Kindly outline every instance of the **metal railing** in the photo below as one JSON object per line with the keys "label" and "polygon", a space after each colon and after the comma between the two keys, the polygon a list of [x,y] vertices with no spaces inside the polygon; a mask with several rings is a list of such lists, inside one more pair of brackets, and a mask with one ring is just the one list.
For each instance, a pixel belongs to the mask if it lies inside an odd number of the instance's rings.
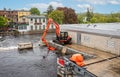
{"label": "metal railing", "polygon": [[[85,67],[81,67],[77,65],[73,62],[68,59],[66,57],[64,57],[64,61],[65,61],[65,67],[64,68],[65,68],[65,73],[64,73],[65,74],[64,77],[69,77],[70,76],[70,77],[74,77],[75,76],[75,77],[98,77],[92,73],[87,70],[87,71]],[[69,72],[69,73],[68,73]],[[71,76],[70,75],[71,75]]]}

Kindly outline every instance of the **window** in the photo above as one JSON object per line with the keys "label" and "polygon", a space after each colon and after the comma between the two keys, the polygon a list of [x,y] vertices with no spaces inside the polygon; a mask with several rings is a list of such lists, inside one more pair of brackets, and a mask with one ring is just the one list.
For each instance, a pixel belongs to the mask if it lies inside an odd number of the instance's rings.
{"label": "window", "polygon": [[35,17],[35,23],[37,23],[37,19]]}
{"label": "window", "polygon": [[45,29],[45,25],[43,25],[43,29]]}
{"label": "window", "polygon": [[37,24],[35,27],[35,30],[37,30]]}
{"label": "window", "polygon": [[45,22],[45,18],[43,18],[43,22]]}
{"label": "window", "polygon": [[41,23],[41,18],[39,18],[39,23]]}
{"label": "window", "polygon": [[115,42],[111,40],[107,40],[107,47],[112,48],[116,47],[115,46]]}
{"label": "window", "polygon": [[23,18],[22,21],[25,22],[25,18]]}
{"label": "window", "polygon": [[31,24],[31,30],[33,30],[33,26]]}
{"label": "window", "polygon": [[27,28],[26,24],[24,27],[23,25],[24,29],[28,29]]}
{"label": "window", "polygon": [[18,27],[19,30],[23,30],[28,28],[27,27],[26,25],[22,25]]}
{"label": "window", "polygon": [[32,21],[33,21],[32,17],[31,20]]}
{"label": "window", "polygon": [[39,26],[39,30],[41,30],[41,26]]}
{"label": "window", "polygon": [[22,27],[20,26],[17,28],[20,30],[22,30]]}

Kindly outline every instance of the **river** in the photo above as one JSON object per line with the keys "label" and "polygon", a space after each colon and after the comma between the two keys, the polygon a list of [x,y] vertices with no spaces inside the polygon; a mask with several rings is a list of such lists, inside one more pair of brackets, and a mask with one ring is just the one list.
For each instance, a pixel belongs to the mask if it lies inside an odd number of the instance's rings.
{"label": "river", "polygon": [[[48,58],[43,59],[43,56],[47,55],[47,47],[40,47],[38,46],[38,42],[40,39],[41,35],[25,35],[17,37],[12,36],[8,36],[4,37],[4,40],[0,41],[0,77],[57,77],[57,59],[56,59],[57,57],[55,53],[51,52],[49,54],[47,57]],[[34,48],[32,49],[19,51],[17,48],[17,44],[19,43],[23,43],[25,42],[32,42],[34,46]],[[52,39],[52,36],[55,34],[49,34],[45,37],[48,39]]]}

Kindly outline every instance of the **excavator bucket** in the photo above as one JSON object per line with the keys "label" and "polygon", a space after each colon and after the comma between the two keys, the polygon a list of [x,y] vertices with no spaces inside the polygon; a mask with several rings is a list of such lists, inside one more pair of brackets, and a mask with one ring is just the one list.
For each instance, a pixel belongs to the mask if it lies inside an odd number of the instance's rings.
{"label": "excavator bucket", "polygon": [[54,51],[56,49],[54,47],[50,46],[49,45],[48,50]]}

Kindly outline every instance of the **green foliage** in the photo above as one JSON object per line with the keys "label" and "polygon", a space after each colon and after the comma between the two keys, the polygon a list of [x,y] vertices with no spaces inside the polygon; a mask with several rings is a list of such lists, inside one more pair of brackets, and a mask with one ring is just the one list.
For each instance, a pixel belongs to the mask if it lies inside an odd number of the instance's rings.
{"label": "green foliage", "polygon": [[63,11],[65,17],[64,18],[63,23],[66,24],[74,24],[78,23],[77,16],[77,15],[74,10],[75,9],[64,7],[58,7],[57,10]]}
{"label": "green foliage", "polygon": [[[112,14],[99,14],[99,13],[93,13],[93,15],[92,18],[89,18],[91,20],[87,22],[86,23],[114,23],[114,22],[120,22],[120,13],[112,13]],[[85,15],[86,13],[83,13],[83,14],[78,14],[78,21],[79,21],[79,23],[85,23],[85,22],[83,21],[86,16],[86,15]],[[87,13],[90,14],[90,13]],[[89,16],[89,15],[88,16]]]}
{"label": "green foliage", "polygon": [[81,23],[83,22],[83,17],[79,15],[77,18],[78,18],[78,22]]}
{"label": "green foliage", "polygon": [[86,18],[87,16],[87,21],[90,22],[91,18],[92,20],[93,15],[92,11],[91,13],[89,9],[87,9]]}
{"label": "green foliage", "polygon": [[85,20],[84,22],[86,15],[85,13],[79,13],[81,14],[77,14],[77,17],[78,23],[85,23]]}
{"label": "green foliage", "polygon": [[4,17],[0,16],[0,27],[4,27],[8,26],[7,22],[9,21]]}
{"label": "green foliage", "polygon": [[47,9],[47,15],[48,15],[54,10],[52,5],[49,5]]}
{"label": "green foliage", "polygon": [[34,7],[30,9],[30,13],[34,15],[40,15],[40,10],[39,12],[38,8]]}
{"label": "green foliage", "polygon": [[64,16],[63,12],[58,10],[55,10],[51,12],[48,16],[48,18],[51,18],[55,21],[60,24],[64,23],[62,22],[64,18]]}
{"label": "green foliage", "polygon": [[97,18],[93,17],[90,19],[91,24],[92,23],[96,23],[97,22]]}

